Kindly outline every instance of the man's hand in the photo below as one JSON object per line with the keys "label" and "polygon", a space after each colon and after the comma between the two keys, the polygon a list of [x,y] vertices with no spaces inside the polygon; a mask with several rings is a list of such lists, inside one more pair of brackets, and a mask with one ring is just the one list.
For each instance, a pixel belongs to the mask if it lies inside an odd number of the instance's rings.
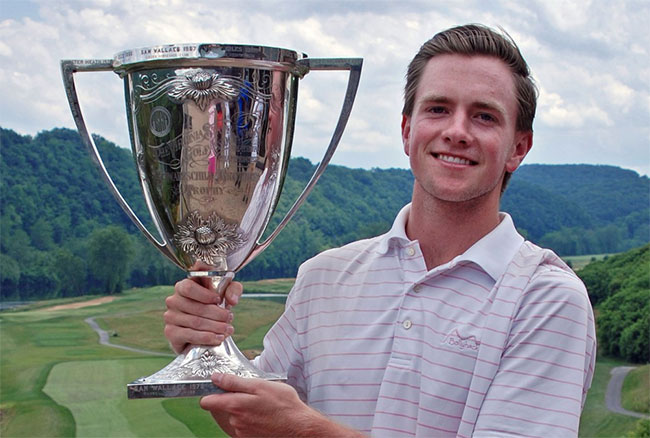
{"label": "man's hand", "polygon": [[230,283],[224,293],[225,307],[219,305],[221,298],[212,288],[209,279],[196,277],[192,279],[185,279],[175,284],[174,294],[166,298],[167,310],[164,315],[165,326],[164,333],[175,353],[181,353],[188,344],[216,346],[221,344],[225,338],[233,333],[234,329],[232,325],[233,315],[230,309],[237,304],[243,291],[242,283],[236,282]]}
{"label": "man's hand", "polygon": [[267,381],[259,379],[249,379],[227,374],[214,374],[212,378],[213,384],[229,392],[202,397],[200,406],[211,413],[224,431],[232,436],[239,437],[363,437],[359,432],[337,424],[302,402],[294,388],[284,383]]}

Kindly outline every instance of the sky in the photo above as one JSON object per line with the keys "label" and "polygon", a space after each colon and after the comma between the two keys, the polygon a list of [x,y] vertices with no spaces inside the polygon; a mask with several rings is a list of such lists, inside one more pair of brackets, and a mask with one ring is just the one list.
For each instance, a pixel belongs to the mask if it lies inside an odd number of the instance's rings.
{"label": "sky", "polygon": [[[458,24],[477,23],[505,29],[517,42],[532,71],[539,90],[538,109],[534,124],[534,145],[524,163],[563,164],[605,164],[631,169],[642,175],[650,174],[650,0],[481,0],[451,1],[328,0],[260,1],[199,0],[0,0],[0,126],[29,136],[58,127],[75,128],[62,85],[59,63],[61,59],[109,59],[122,50],[172,43],[226,43],[276,46],[305,53],[314,58],[359,57],[364,59],[361,81],[350,121],[332,163],[354,168],[408,168],[408,160],[403,151],[400,130],[405,68],[422,43],[439,31]],[[300,81],[293,154],[319,162],[335,126],[347,80],[347,73],[312,71]],[[105,73],[77,73],[78,92],[89,129],[124,147],[129,147],[122,83],[117,74]]]}

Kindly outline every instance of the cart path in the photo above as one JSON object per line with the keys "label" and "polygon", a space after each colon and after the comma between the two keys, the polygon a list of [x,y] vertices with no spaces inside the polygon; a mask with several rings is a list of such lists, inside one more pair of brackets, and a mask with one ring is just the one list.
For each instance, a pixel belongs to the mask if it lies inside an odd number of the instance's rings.
{"label": "cart path", "polygon": [[89,317],[84,320],[99,336],[99,344],[142,354],[172,357],[175,356],[169,353],[164,353],[146,350],[112,343],[110,341],[110,337],[108,332],[100,328],[93,317]]}
{"label": "cart path", "polygon": [[610,372],[611,376],[605,396],[605,401],[607,409],[615,413],[641,418],[650,418],[650,415],[645,414],[624,409],[621,404],[621,393],[624,379],[629,372],[636,367],[624,366],[614,367]]}

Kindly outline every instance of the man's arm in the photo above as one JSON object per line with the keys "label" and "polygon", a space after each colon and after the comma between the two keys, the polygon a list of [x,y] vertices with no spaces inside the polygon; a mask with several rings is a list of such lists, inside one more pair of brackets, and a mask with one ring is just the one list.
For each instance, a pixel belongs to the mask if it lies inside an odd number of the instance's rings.
{"label": "man's arm", "polygon": [[200,402],[201,407],[209,411],[225,432],[237,437],[257,437],[261,436],[276,437],[363,437],[361,433],[332,421],[300,400],[296,391],[287,384],[256,379],[248,379],[226,374],[214,374],[212,378],[214,384],[229,392],[203,397]]}
{"label": "man's arm", "polygon": [[498,371],[489,388],[479,412],[474,431],[474,436],[577,436],[581,410],[592,379],[596,350],[595,332],[593,314],[586,290],[581,281],[574,275],[556,268],[549,268],[533,278],[524,292],[519,308],[511,324],[511,328]]}

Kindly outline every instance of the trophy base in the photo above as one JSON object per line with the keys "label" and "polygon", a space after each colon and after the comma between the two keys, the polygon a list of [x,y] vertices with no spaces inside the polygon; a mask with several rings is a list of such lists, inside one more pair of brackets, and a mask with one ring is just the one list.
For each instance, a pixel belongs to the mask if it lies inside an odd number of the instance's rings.
{"label": "trophy base", "polygon": [[143,377],[134,381],[127,385],[127,394],[129,399],[181,397],[192,397],[225,392],[213,384],[210,379],[211,375],[215,373],[233,374],[241,377],[262,379],[272,381],[285,381],[287,377],[279,374],[265,372],[255,367],[238,349],[230,337],[218,347],[201,346],[190,346],[180,355],[164,368],[148,377]]}

